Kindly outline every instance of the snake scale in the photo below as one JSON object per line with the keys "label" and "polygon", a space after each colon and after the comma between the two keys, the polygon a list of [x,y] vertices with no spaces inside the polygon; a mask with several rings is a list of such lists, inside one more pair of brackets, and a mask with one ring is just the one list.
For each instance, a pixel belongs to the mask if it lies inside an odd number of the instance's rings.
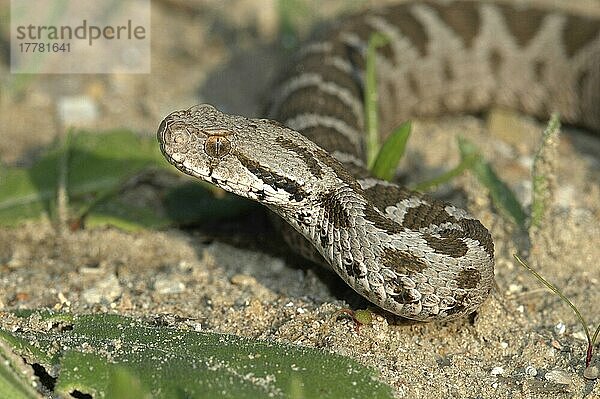
{"label": "snake scale", "polygon": [[309,43],[300,50],[273,90],[267,120],[225,114],[206,104],[171,113],[162,121],[157,134],[163,154],[178,170],[216,185],[228,191],[261,202],[286,221],[318,251],[336,273],[357,292],[383,309],[407,318],[426,321],[456,317],[471,313],[485,300],[494,284],[494,247],[489,231],[466,211],[387,182],[370,177],[364,163],[365,150],[362,135],[364,121],[363,80],[367,42],[372,32],[381,32],[390,42],[378,50],[376,58],[379,92],[379,112],[384,130],[412,117],[462,112],[479,112],[493,105],[517,109],[540,118],[558,110],[563,121],[600,131],[600,23],[596,17],[492,2],[460,1],[416,1],[376,9],[338,21],[321,39]]}

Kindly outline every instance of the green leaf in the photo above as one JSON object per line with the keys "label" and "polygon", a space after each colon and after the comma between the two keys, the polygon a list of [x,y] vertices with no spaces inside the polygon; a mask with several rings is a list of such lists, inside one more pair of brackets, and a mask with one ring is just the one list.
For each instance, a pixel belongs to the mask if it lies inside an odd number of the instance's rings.
{"label": "green leaf", "polygon": [[23,399],[37,399],[42,397],[32,388],[30,380],[24,372],[22,359],[16,357],[10,350],[9,346],[4,343],[0,343],[0,398]]}
{"label": "green leaf", "polygon": [[391,181],[395,174],[399,162],[404,154],[407,142],[410,135],[411,127],[411,122],[405,122],[392,133],[378,151],[376,158],[371,169],[372,174],[376,177],[387,181]]}
{"label": "green leaf", "polygon": [[[25,220],[38,218],[45,214],[53,216],[57,189],[60,163],[68,150],[68,157],[66,185],[71,207],[75,214],[88,214],[94,223],[112,222],[117,219],[132,223],[139,220],[140,215],[129,212],[114,212],[122,207],[122,203],[115,206],[96,207],[98,198],[105,200],[111,199],[125,181],[145,168],[152,167],[167,167],[153,138],[141,138],[127,130],[116,130],[101,134],[88,132],[81,132],[69,138],[67,147],[62,148],[55,144],[30,168],[3,168],[0,172],[0,225],[16,225]],[[165,225],[165,219],[154,220],[147,218],[141,222],[151,225],[155,223]]]}
{"label": "green leaf", "polygon": [[390,38],[378,32],[376,32],[370,35],[368,43],[366,60],[365,75],[365,86],[364,90],[365,102],[365,108],[364,112],[365,116],[366,143],[367,153],[367,164],[371,170],[379,151],[379,138],[378,109],[378,98],[376,76],[376,49],[388,43]]}
{"label": "green leaf", "polygon": [[[284,398],[392,398],[390,387],[376,381],[374,372],[352,360],[317,349],[298,347],[267,341],[260,341],[230,335],[189,331],[186,326],[181,329],[112,314],[75,316],[71,325],[59,325],[55,328],[21,328],[15,332],[0,331],[0,339],[8,343],[19,354],[26,352],[29,363],[52,359],[52,364],[45,366],[59,371],[54,394],[66,396],[74,390],[100,398],[121,397],[115,393],[126,391],[130,397],[177,398],[261,398],[265,397]],[[37,321],[31,326],[48,325],[38,320],[48,316],[34,313],[29,316]],[[37,352],[30,348],[39,348]]]}
{"label": "green leaf", "polygon": [[139,377],[134,375],[128,368],[115,366],[111,371],[108,382],[107,395],[108,398],[125,398],[129,397],[134,398],[151,398],[150,393],[145,390]]}
{"label": "green leaf", "polygon": [[516,223],[522,229],[526,228],[525,222],[527,217],[516,197],[508,185],[499,179],[489,163],[484,160],[483,157],[475,145],[466,139],[458,137],[458,141],[459,149],[463,160],[474,157],[475,159],[470,168],[474,173],[477,178],[488,190],[493,202],[498,209]]}

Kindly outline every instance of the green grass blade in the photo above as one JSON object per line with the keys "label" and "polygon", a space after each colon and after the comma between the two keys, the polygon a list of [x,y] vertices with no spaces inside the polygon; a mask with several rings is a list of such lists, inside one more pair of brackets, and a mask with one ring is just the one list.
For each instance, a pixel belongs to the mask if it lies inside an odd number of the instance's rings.
{"label": "green grass blade", "polygon": [[364,95],[365,101],[365,119],[367,158],[367,165],[371,170],[379,152],[379,136],[378,113],[378,99],[376,75],[376,49],[388,43],[390,39],[380,33],[375,32],[369,37],[366,60],[365,81]]}
{"label": "green grass blade", "polygon": [[551,117],[542,137],[542,141],[534,159],[533,168],[533,183],[531,213],[530,228],[538,228],[540,227],[552,200],[554,185],[553,183],[556,170],[557,154],[557,148],[560,132],[560,122],[558,114],[554,113]]}
{"label": "green grass blade", "polygon": [[470,169],[473,171],[479,182],[483,184],[488,190],[495,206],[505,215],[514,221],[518,226],[524,230],[526,229],[526,222],[527,216],[511,189],[496,175],[491,166],[482,156],[476,146],[465,138],[458,138],[458,144],[462,159],[470,157],[476,157]]}
{"label": "green grass blade", "polygon": [[476,154],[467,154],[466,156],[462,157],[460,162],[457,166],[450,170],[436,177],[426,181],[417,184],[411,188],[416,191],[423,192],[429,191],[433,189],[442,184],[448,183],[451,180],[462,174],[464,171],[473,167],[474,163],[478,161],[478,158]]}
{"label": "green grass blade", "polygon": [[575,305],[553,284],[548,281],[543,277],[525,261],[521,259],[518,255],[514,254],[513,256],[521,266],[527,270],[539,280],[543,284],[555,294],[572,309],[578,319],[580,323],[583,327],[587,338],[589,342],[591,342],[591,338],[587,324],[583,317]]}
{"label": "green grass blade", "polygon": [[591,362],[593,347],[595,344],[597,337],[600,332],[600,324],[597,328],[592,338],[586,321],[583,317],[576,306],[563,294],[561,290],[538,273],[526,262],[520,258],[517,254],[513,254],[513,256],[521,266],[527,270],[572,309],[583,328],[588,342],[588,346],[585,363],[587,368]]}
{"label": "green grass blade", "polygon": [[404,153],[406,148],[406,144],[410,135],[411,129],[411,122],[405,122],[394,131],[383,144],[378,152],[375,160],[371,169],[372,174],[376,177],[387,181],[391,181],[395,174],[398,164]]}

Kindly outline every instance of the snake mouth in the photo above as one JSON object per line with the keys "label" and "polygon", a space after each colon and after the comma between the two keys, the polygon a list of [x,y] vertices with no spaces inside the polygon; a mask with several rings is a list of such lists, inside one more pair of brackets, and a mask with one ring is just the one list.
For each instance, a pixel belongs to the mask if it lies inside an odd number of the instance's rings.
{"label": "snake mouth", "polygon": [[165,154],[166,159],[181,172],[188,175],[195,177],[207,182],[211,183],[224,190],[245,197],[251,197],[247,194],[254,193],[258,198],[259,194],[259,190],[257,190],[250,185],[238,182],[232,183],[232,181],[215,175],[213,174],[214,170],[209,169],[208,173],[203,173],[184,165],[184,163],[180,161],[176,161],[173,157],[168,154]]}
{"label": "snake mouth", "polygon": [[171,156],[167,156],[168,161],[179,170],[185,174],[200,178],[204,180],[206,180],[205,176],[199,174],[190,168],[186,166],[181,162],[175,161]]}

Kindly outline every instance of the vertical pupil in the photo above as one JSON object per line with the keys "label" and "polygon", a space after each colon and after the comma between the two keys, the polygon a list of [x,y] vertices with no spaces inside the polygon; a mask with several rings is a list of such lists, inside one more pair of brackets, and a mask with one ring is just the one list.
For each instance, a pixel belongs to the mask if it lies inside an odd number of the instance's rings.
{"label": "vertical pupil", "polygon": [[207,138],[205,145],[205,152],[210,156],[216,158],[222,158],[230,152],[231,148],[231,144],[229,140],[225,137],[221,136],[211,136]]}

